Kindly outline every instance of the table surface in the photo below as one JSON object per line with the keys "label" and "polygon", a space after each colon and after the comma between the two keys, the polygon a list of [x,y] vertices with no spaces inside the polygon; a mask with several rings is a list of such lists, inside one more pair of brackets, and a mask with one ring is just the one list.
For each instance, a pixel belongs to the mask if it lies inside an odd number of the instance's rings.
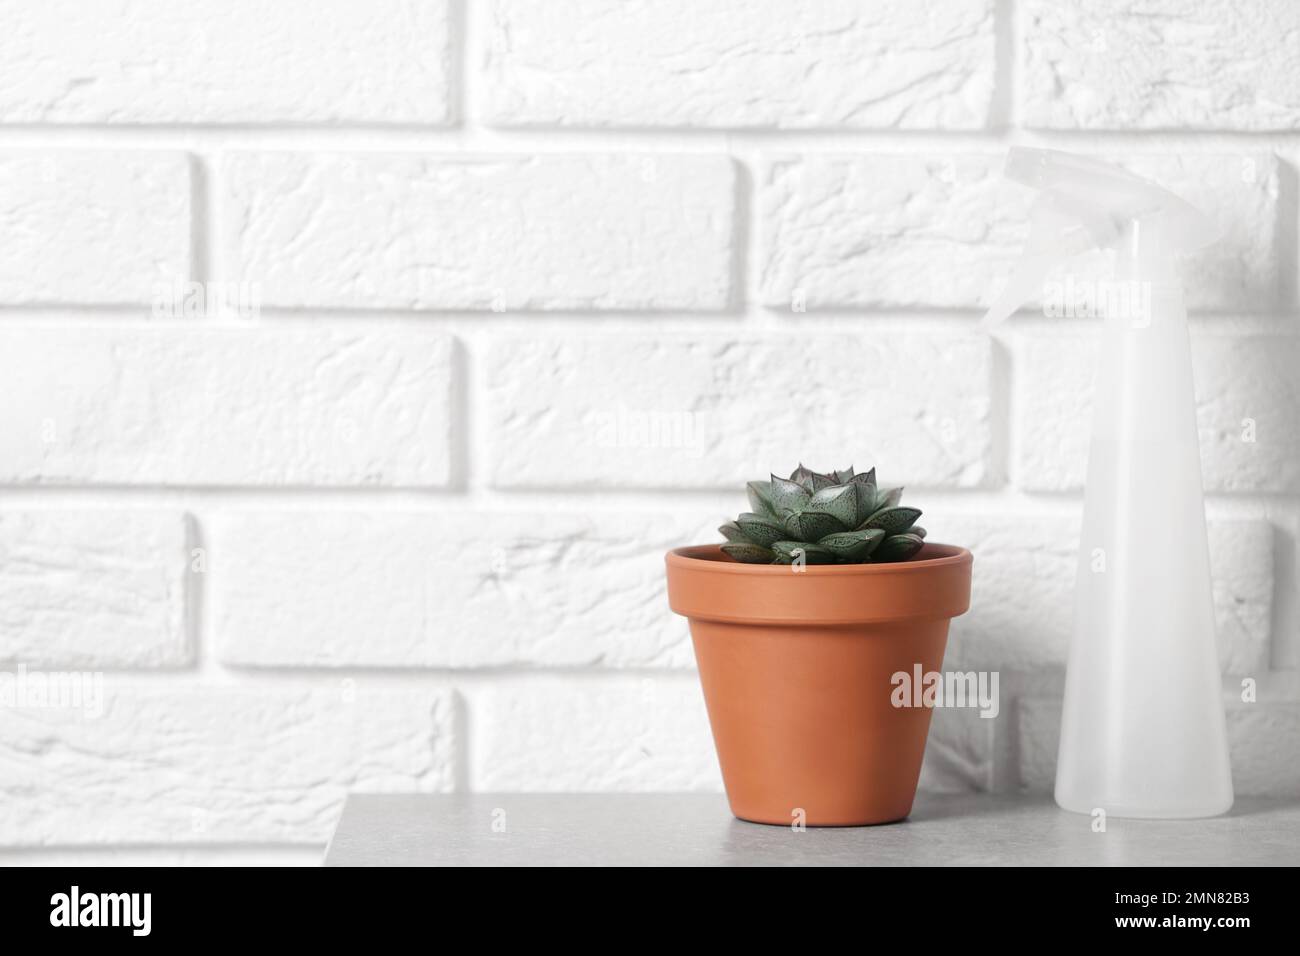
{"label": "table surface", "polygon": [[327,866],[596,865],[1300,865],[1300,801],[1239,798],[1229,815],[1203,820],[1155,821],[1109,818],[1105,833],[1093,832],[1093,818],[1060,810],[1049,798],[978,795],[919,795],[911,816],[904,822],[874,827],[793,829],[741,822],[730,815],[724,796],[711,794],[516,794],[350,795],[326,855]]}

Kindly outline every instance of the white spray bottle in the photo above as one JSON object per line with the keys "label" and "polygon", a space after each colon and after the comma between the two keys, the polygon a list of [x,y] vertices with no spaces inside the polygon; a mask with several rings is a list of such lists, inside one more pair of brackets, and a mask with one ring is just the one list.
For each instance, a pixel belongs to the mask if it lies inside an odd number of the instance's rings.
{"label": "white spray bottle", "polygon": [[1055,791],[1057,804],[1070,811],[1153,818],[1200,817],[1225,813],[1233,800],[1216,641],[1187,318],[1175,257],[1214,241],[1218,232],[1197,210],[1164,189],[1108,164],[1058,151],[1012,148],[1007,165],[1007,177],[1038,190],[1026,251],[1006,288],[984,318],[988,326],[1043,294],[1045,277],[1074,254],[1095,248],[1115,250],[1116,277],[1093,300],[1107,305],[1100,333],[1092,432],[1076,593],[1075,623],[1068,662]]}

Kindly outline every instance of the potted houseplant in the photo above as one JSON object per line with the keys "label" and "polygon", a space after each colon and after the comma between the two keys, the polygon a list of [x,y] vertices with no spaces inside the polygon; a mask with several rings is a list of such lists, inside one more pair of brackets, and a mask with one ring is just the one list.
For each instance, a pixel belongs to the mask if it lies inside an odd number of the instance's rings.
{"label": "potted houseplant", "polygon": [[901,489],[879,489],[874,471],[819,474],[801,466],[789,477],[748,483],[750,510],[720,528],[726,543],[676,549],[666,556],[671,609],[688,618],[711,726],[731,809],[741,819],[770,824],[861,825],[902,820],[910,811],[919,775],[932,709],[898,705],[896,674],[935,673],[941,667],[950,619],[968,609],[972,555],[963,548],[926,542],[918,509],[901,505]]}

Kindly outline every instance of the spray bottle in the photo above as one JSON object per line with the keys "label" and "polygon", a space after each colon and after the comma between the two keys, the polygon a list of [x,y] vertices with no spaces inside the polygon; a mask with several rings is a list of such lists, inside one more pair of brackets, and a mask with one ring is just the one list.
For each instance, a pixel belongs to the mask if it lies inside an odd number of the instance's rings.
{"label": "spray bottle", "polygon": [[1094,297],[1107,305],[1100,334],[1092,430],[1076,594],[1075,620],[1068,662],[1055,790],[1057,804],[1070,811],[1153,818],[1201,817],[1225,813],[1233,801],[1215,631],[1187,318],[1175,257],[1215,241],[1218,232],[1196,209],[1162,188],[1108,164],[1058,151],[1012,148],[1006,175],[1038,191],[1025,252],[1004,291],[985,316],[986,327],[1042,294],[1047,275],[1073,255],[1092,249],[1114,249],[1117,294]]}

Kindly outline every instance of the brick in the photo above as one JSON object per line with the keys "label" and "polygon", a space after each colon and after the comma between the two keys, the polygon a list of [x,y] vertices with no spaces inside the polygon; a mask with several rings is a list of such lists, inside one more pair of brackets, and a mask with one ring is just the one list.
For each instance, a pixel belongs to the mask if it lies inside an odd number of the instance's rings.
{"label": "brick", "polygon": [[0,784],[7,796],[0,837],[4,845],[139,843],[323,842],[331,833],[343,797],[350,791],[398,792],[451,790],[454,775],[455,739],[452,698],[444,691],[409,689],[349,680],[323,686],[150,686],[121,683],[109,678],[104,681],[105,708],[98,719],[70,708],[9,708],[0,727]]}
{"label": "brick", "polygon": [[1300,9],[1286,0],[1246,0],[1226,6],[1189,0],[1154,0],[1137,8],[1123,0],[1106,0],[1085,4],[1063,4],[1050,0],[1030,0],[1018,6],[1020,47],[1019,117],[1026,126],[1059,129],[1148,129],[1293,130],[1300,126],[1300,53],[1293,40],[1300,27]]}
{"label": "brick", "polygon": [[7,398],[0,438],[0,479],[12,482],[239,485],[444,485],[449,480],[453,364],[451,339],[442,334],[420,331],[358,333],[288,329],[6,327],[0,330],[0,378]]}
{"label": "brick", "polygon": [[1270,668],[1272,611],[1275,587],[1274,527],[1266,521],[1237,521],[1218,520],[1208,523],[1208,535],[1220,663],[1225,674],[1258,676]]}
{"label": "brick", "polygon": [[1091,429],[1097,350],[1093,335],[1055,333],[1039,337],[1026,337],[1016,345],[1014,380],[1016,414],[1013,419],[1015,458],[1012,477],[1015,484],[1032,491],[1079,491],[1085,486]]}
{"label": "brick", "polygon": [[190,663],[194,657],[187,625],[187,595],[191,581],[191,538],[183,514],[146,511],[48,511],[0,512],[0,660],[29,667],[70,667],[96,669],[135,667],[175,667]]}
{"label": "brick", "polygon": [[1026,698],[1016,701],[1016,721],[1019,761],[1019,787],[1033,793],[1052,793],[1054,788],[1060,729],[1062,700],[1058,698]]}
{"label": "brick", "polygon": [[103,5],[92,0],[51,0],[37,5],[2,0],[0,14],[7,28],[0,40],[0,122],[53,124],[408,123],[442,123],[452,114],[447,3],[436,0],[376,0],[360,6],[343,0],[235,0],[218,5],[196,0],[137,0],[126,6]]}
{"label": "brick", "polygon": [[1193,342],[1203,469],[1206,487],[1227,492],[1292,491],[1300,490],[1300,407],[1300,338],[1264,336],[1241,337],[1205,336]]}
{"label": "brick", "polygon": [[[936,513],[936,509],[927,509],[922,520],[931,540],[959,544],[973,552],[972,604],[967,614],[952,620],[944,666],[948,669],[1018,671],[1064,666],[1068,653],[1073,616],[1079,532],[1077,520],[1065,517],[1004,514],[981,516]],[[998,720],[1006,721],[1006,707]]]}
{"label": "brick", "polygon": [[[1196,334],[1192,344],[1203,474],[1206,490],[1220,492],[1293,492],[1300,489],[1300,436],[1293,424],[1300,419],[1300,382],[1295,371],[1300,365],[1300,339],[1288,336],[1243,336]],[[1091,379],[1096,350],[1091,336],[1061,335],[1028,338],[1022,345],[1017,368],[1019,402],[1017,480],[1025,489],[1050,491],[1076,490],[1084,485],[1093,393]]]}
{"label": "brick", "polygon": [[758,206],[761,251],[758,259],[760,301],[777,309],[916,306],[969,307],[988,302],[993,278],[1006,272],[1022,246],[1024,207],[1002,182],[1001,158],[989,155],[932,156],[875,154],[847,156],[818,155],[770,160],[759,173]]}
{"label": "brick", "polygon": [[664,553],[674,546],[719,539],[713,528],[723,517],[700,528],[671,515],[606,511],[582,514],[460,511],[449,513],[305,512],[222,514],[211,520],[213,620],[222,660],[236,665],[291,666],[479,667],[517,665],[610,667],[694,665],[685,621],[669,612],[664,587]]}
{"label": "brick", "polygon": [[487,369],[487,430],[491,443],[492,483],[498,487],[568,487],[579,475],[584,486],[742,488],[744,480],[793,468],[799,455],[813,467],[879,466],[885,482],[971,487],[990,480],[991,357],[988,339],[972,335],[873,333],[774,334],[733,336],[500,336],[492,343]]}
{"label": "brick", "polygon": [[473,791],[720,791],[722,786],[698,679],[691,674],[678,677],[618,677],[587,679],[558,676],[500,680],[490,687],[476,688],[469,693],[475,747],[470,760]]}
{"label": "brick", "polygon": [[615,0],[574,0],[542,6],[520,0],[495,0],[487,17],[486,114],[496,124],[639,127],[714,127],[973,129],[988,123],[994,83],[994,4],[990,1],[826,3],[792,7],[772,0],[726,0],[705,5],[679,0],[630,7]]}
{"label": "brick", "polygon": [[[814,155],[769,160],[760,174],[758,207],[760,216],[759,295],[763,304],[782,309],[921,307],[970,308],[987,306],[1006,280],[1025,240],[1031,192],[1003,180],[1001,155],[928,154]],[[1103,156],[1195,203],[1224,234],[1218,242],[1190,256],[1185,269],[1189,306],[1198,309],[1270,310],[1279,302],[1278,237],[1280,178],[1275,158],[1265,153],[1170,156]],[[1111,261],[1100,252],[1074,259],[1047,281],[1094,281],[1112,276]]]}
{"label": "brick", "polygon": [[730,158],[709,155],[451,156],[360,154],[351,156],[262,153],[231,155],[225,163],[220,207],[224,254],[234,278],[260,284],[266,305],[439,309],[721,309],[730,302],[736,175]]}
{"label": "brick", "polygon": [[191,272],[190,179],[188,160],[182,153],[46,151],[0,152],[0,245],[6,252],[0,259],[0,304],[15,305],[56,303],[113,305],[149,303],[157,287],[188,280]]}
{"label": "brick", "polygon": [[[952,622],[945,667],[1023,672],[1065,667],[1073,625],[1074,593],[1079,543],[1079,522],[1073,517],[1014,515],[983,516],[928,514],[922,519],[933,540],[963,545],[975,553],[971,610]],[[1265,521],[1217,520],[1209,522],[1208,535],[1220,665],[1226,674],[1258,675],[1269,667],[1274,575],[1272,526]]]}
{"label": "brick", "polygon": [[[1226,714],[1234,790],[1237,796],[1295,796],[1300,794],[1300,701],[1261,701],[1253,704],[1228,703]],[[1060,699],[1030,698],[1020,702],[1018,725],[1020,760],[1020,779],[1022,787],[1032,792],[1051,792],[1054,786],[1061,711]]]}
{"label": "brick", "polygon": [[1260,701],[1253,704],[1234,703],[1229,706],[1227,717],[1234,786],[1241,795],[1300,796],[1300,701]]}
{"label": "brick", "polygon": [[[978,708],[936,708],[933,712],[918,789],[938,793],[986,792],[993,787],[993,750],[995,727],[1006,726],[1007,717],[981,717]],[[953,670],[945,662],[945,670]]]}

